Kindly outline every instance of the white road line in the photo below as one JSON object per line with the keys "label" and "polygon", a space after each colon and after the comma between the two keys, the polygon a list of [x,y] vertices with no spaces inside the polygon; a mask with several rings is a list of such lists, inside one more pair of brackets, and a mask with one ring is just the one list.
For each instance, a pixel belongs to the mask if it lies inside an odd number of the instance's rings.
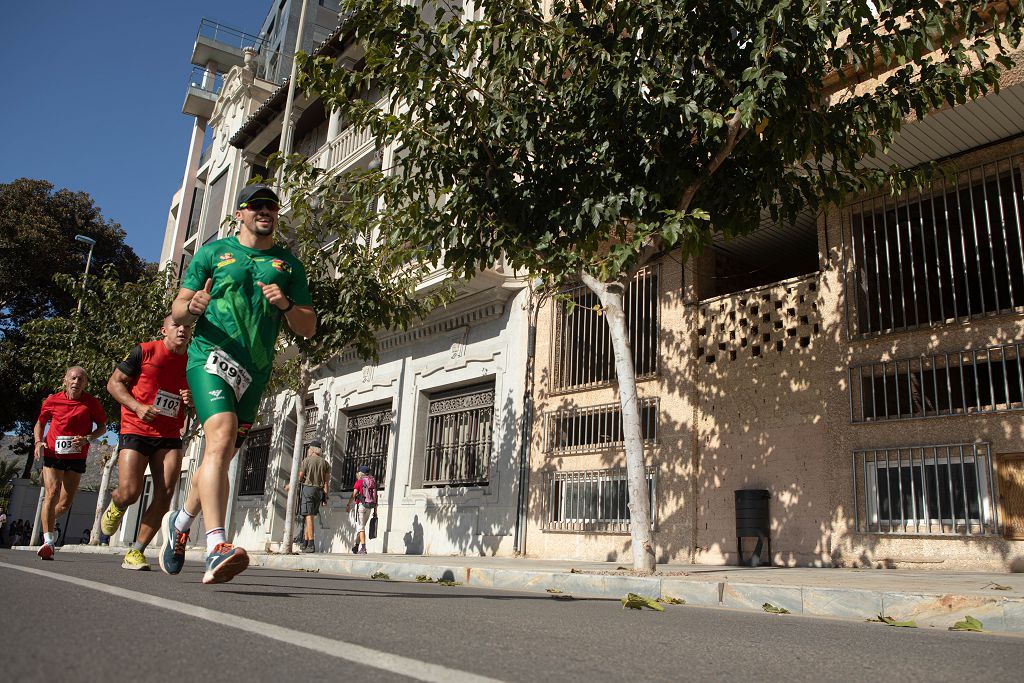
{"label": "white road line", "polygon": [[81,578],[57,574],[48,571],[0,562],[0,567],[45,577],[157,607],[304,648],[365,666],[432,683],[503,683],[499,680],[353,644],[279,626],[117,587]]}

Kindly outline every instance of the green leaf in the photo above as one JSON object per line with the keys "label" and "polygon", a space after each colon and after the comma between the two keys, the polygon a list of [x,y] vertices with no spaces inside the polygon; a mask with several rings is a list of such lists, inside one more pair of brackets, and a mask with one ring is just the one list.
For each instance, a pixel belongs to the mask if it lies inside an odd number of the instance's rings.
{"label": "green leaf", "polygon": [[768,602],[762,604],[762,608],[765,612],[773,614],[790,614],[789,610],[783,607],[779,607],[772,604]]}
{"label": "green leaf", "polygon": [[895,627],[908,628],[918,628],[915,621],[911,620],[903,621],[898,621],[891,617],[879,614],[876,621]]}
{"label": "green leaf", "polygon": [[376,580],[390,580],[390,576],[382,571],[378,571],[370,576],[371,579]]}
{"label": "green leaf", "polygon": [[434,579],[427,575],[417,575],[416,581],[422,583],[435,583]]}
{"label": "green leaf", "polygon": [[657,600],[633,593],[628,593],[621,601],[624,609],[629,609],[640,610],[646,608],[661,612],[665,609]]}
{"label": "green leaf", "polygon": [[686,604],[685,600],[673,597],[661,597],[657,599],[658,602],[663,604],[680,605]]}
{"label": "green leaf", "polygon": [[957,622],[947,630],[954,631],[960,631],[983,632],[983,626],[982,622],[973,617],[968,615],[963,619]]}

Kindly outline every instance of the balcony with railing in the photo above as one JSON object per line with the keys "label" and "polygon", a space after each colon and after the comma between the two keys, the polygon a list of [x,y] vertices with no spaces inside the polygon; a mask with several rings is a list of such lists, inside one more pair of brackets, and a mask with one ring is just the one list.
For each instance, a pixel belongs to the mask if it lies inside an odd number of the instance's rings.
{"label": "balcony with railing", "polygon": [[323,145],[318,151],[309,158],[309,163],[315,167],[322,169],[330,173],[340,172],[367,155],[374,149],[375,140],[370,130],[366,128],[360,129],[350,126],[341,132],[337,137]]}
{"label": "balcony with railing", "polygon": [[192,57],[192,64],[205,68],[210,62],[216,63],[219,71],[225,72],[233,66],[241,66],[244,62],[244,49],[251,48],[259,52],[267,46],[263,38],[239,30],[207,19],[202,19],[197,34]]}
{"label": "balcony with railing", "polygon": [[217,98],[223,84],[223,76],[219,73],[208,72],[205,68],[194,66],[188,82],[185,101],[182,108],[184,114],[208,120],[212,115]]}

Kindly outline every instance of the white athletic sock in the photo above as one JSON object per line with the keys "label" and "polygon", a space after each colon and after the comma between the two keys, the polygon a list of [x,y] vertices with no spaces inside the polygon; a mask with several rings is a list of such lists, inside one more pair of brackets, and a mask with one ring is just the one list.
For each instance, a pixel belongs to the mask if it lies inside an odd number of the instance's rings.
{"label": "white athletic sock", "polygon": [[217,545],[225,542],[225,530],[222,528],[214,528],[206,532],[207,546],[208,553],[212,552]]}
{"label": "white athletic sock", "polygon": [[44,532],[44,543],[53,546],[58,535],[54,532]]}
{"label": "white athletic sock", "polygon": [[199,514],[198,511],[195,515],[189,514],[185,508],[181,508],[177,513],[174,524],[176,530],[183,533],[188,532],[193,522]]}

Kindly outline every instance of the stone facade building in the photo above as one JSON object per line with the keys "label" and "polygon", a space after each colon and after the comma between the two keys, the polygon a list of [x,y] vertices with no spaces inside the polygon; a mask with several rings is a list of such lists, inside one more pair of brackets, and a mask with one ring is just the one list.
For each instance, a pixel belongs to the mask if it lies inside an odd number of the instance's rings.
{"label": "stone facade building", "polygon": [[[737,563],[735,490],[768,491],[771,561],[778,565],[1024,569],[1024,240],[1024,70],[1006,73],[1000,92],[908,124],[889,153],[874,164],[939,162],[945,174],[923,192],[858,198],[821,216],[804,215],[792,225],[765,224],[749,237],[717,241],[698,258],[681,263],[677,253],[641,272],[626,298],[646,446],[658,562]],[[590,309],[596,299],[582,289],[570,293],[578,308],[550,301],[539,314],[529,517],[526,551],[530,556],[627,562],[630,554],[619,408],[605,326]]]}

